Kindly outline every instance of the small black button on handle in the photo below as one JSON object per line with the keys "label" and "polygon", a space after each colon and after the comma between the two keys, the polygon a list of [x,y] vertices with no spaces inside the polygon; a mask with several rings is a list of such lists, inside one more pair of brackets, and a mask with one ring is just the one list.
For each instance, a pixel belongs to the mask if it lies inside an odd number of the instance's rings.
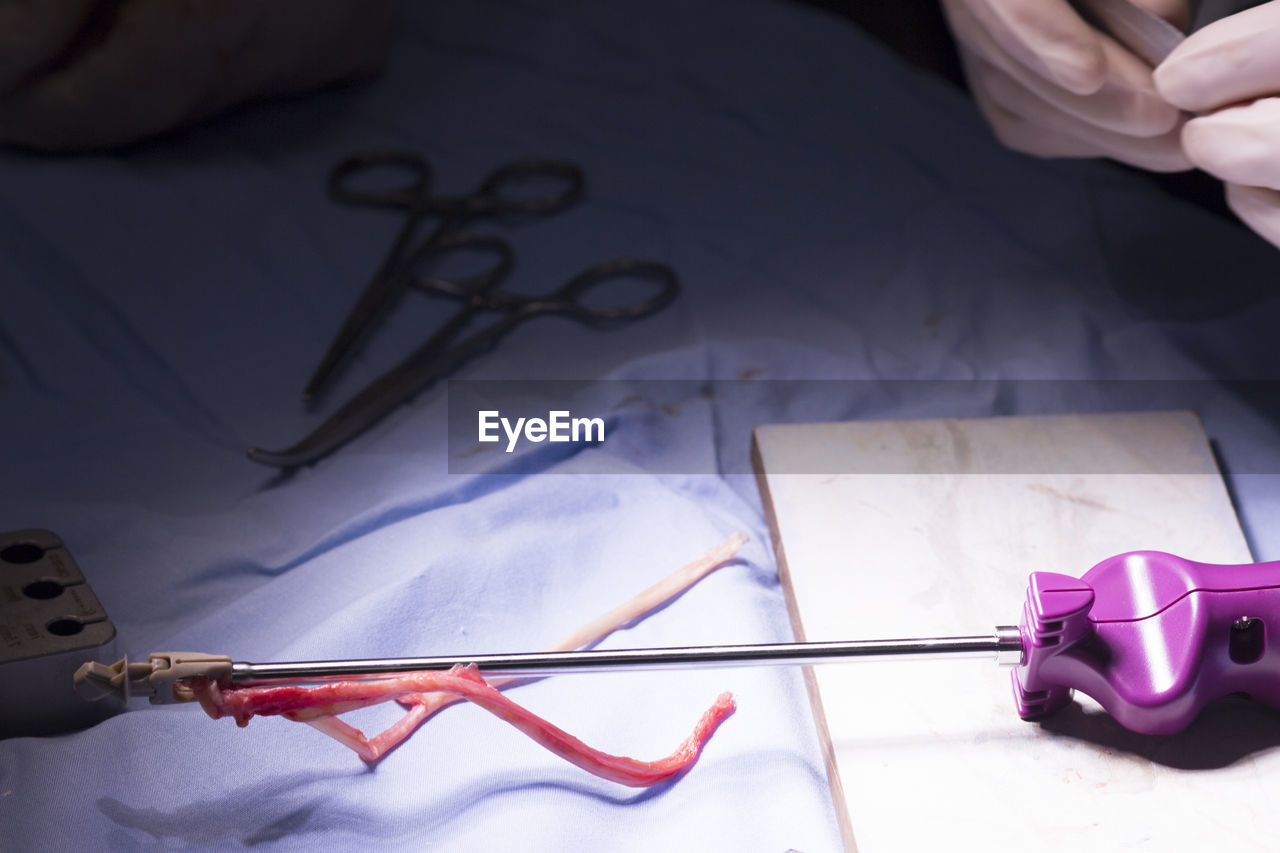
{"label": "small black button on handle", "polygon": [[1250,617],[1241,617],[1232,624],[1229,637],[1229,655],[1231,660],[1238,664],[1249,664],[1258,661],[1265,651],[1265,626],[1261,619]]}

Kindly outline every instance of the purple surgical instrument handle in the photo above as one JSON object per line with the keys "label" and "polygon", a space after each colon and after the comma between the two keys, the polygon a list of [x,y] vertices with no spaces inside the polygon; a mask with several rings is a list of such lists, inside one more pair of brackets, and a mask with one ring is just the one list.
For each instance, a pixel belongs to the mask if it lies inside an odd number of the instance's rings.
{"label": "purple surgical instrument handle", "polygon": [[1019,628],[1024,657],[1012,674],[1016,708],[1024,719],[1049,714],[1068,704],[1074,689],[1090,696],[1126,728],[1146,734],[1168,734],[1183,730],[1207,703],[1238,692],[1280,708],[1280,649],[1270,648],[1270,631],[1280,629],[1280,562],[1239,565],[1205,564],[1157,551],[1138,551],[1107,558],[1079,579],[1055,573],[1032,574]]}

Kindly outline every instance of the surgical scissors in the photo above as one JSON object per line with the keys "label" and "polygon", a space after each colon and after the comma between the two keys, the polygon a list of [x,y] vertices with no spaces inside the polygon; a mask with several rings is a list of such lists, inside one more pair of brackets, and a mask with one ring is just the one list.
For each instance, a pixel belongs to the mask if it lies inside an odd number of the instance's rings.
{"label": "surgical scissors", "polygon": [[[564,161],[536,159],[513,161],[492,171],[474,192],[463,196],[431,196],[432,168],[427,160],[409,151],[385,150],[357,154],[336,163],[329,176],[328,187],[331,197],[344,204],[404,211],[404,221],[387,255],[350,312],[303,390],[304,402],[313,398],[352,354],[406,288],[405,260],[412,252],[412,243],[425,219],[435,219],[438,223],[422,243],[426,246],[439,242],[477,218],[540,217],[563,211],[583,195],[585,180],[578,166]],[[395,171],[405,179],[392,187],[380,187],[373,181]],[[532,183],[555,187],[544,194],[521,194],[520,186]]]}
{"label": "surgical scissors", "polygon": [[[419,289],[462,301],[460,309],[418,349],[355,396],[311,434],[287,449],[276,451],[252,448],[248,451],[252,460],[271,466],[290,468],[315,462],[360,434],[402,403],[475,356],[493,348],[499,340],[528,319],[544,315],[561,315],[598,327],[639,320],[667,306],[678,295],[678,278],[669,266],[653,261],[623,258],[600,262],[583,270],[558,289],[541,297],[518,296],[497,289],[513,267],[513,249],[503,240],[491,235],[448,234],[425,241],[406,259],[405,282]],[[492,255],[494,262],[487,270],[453,281],[431,276],[427,271],[459,251]],[[654,292],[630,304],[608,305],[585,301],[590,293],[609,283],[624,280],[642,282]],[[497,320],[450,347],[477,315],[485,312],[502,314]]]}

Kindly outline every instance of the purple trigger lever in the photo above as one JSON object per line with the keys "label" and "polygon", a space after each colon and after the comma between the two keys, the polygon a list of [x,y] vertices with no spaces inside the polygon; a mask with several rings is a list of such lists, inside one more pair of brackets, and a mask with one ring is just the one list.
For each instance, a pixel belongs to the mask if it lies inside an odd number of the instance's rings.
{"label": "purple trigger lever", "polygon": [[1023,645],[1023,661],[1011,673],[1018,714],[1030,720],[1066,707],[1076,689],[1098,701],[1125,728],[1148,734],[1170,734],[1183,730],[1207,703],[1238,692],[1280,708],[1280,653],[1269,649],[1269,629],[1280,627],[1280,561],[1236,566],[1200,563],[1157,551],[1139,551],[1109,557],[1079,579],[1046,571],[1032,574],[1019,628]]}

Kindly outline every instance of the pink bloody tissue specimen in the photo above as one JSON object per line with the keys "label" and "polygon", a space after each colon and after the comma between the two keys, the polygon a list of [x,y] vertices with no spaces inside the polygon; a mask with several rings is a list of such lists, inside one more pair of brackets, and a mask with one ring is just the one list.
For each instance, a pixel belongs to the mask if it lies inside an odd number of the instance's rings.
{"label": "pink bloody tissue specimen", "polygon": [[[314,688],[287,686],[220,690],[215,682],[192,683],[200,702],[211,717],[232,716],[242,726],[254,715],[284,715],[297,721],[334,720],[335,715],[410,693],[441,690],[465,699],[503,719],[552,752],[594,775],[628,786],[643,787],[662,782],[680,773],[695,761],[716,727],[735,709],[731,694],[722,693],[699,721],[692,734],[668,757],[648,762],[605,753],[591,747],[507,698],[481,678],[474,666],[456,666],[447,672],[418,672],[387,679],[337,682]],[[343,740],[369,761],[377,758],[372,749],[361,749],[369,743],[353,728],[351,741]]]}
{"label": "pink bloody tissue specimen", "polygon": [[[448,672],[430,671],[410,673],[395,677],[334,682],[317,686],[224,687],[204,679],[194,679],[189,684],[205,711],[214,719],[231,716],[243,727],[254,716],[280,715],[295,721],[306,722],[352,749],[366,762],[375,763],[409,736],[422,722],[447,705],[466,699],[513,725],[541,745],[588,772],[624,785],[644,787],[670,779],[691,766],[714,731],[735,708],[731,694],[723,692],[704,714],[689,737],[670,756],[649,762],[604,753],[587,745],[507,698],[495,688],[517,679],[484,680],[474,666],[456,666]],[[577,649],[590,644],[673,599],[712,570],[731,559],[748,538],[738,532],[722,544],[620,606],[574,631],[549,651]],[[339,714],[396,699],[408,710],[400,720],[374,738],[367,738],[359,730],[337,718]]]}

